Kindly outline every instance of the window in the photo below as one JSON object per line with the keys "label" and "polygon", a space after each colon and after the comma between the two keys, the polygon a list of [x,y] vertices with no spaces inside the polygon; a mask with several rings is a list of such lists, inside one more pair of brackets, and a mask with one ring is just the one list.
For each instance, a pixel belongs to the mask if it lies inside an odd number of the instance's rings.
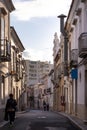
{"label": "window", "polygon": [[4,39],[5,31],[5,20],[3,15],[1,15],[1,39]]}
{"label": "window", "polygon": [[0,23],[1,21],[0,29],[1,27],[1,37],[0,35],[1,39],[1,55],[4,55],[4,44],[5,40],[4,42],[5,36],[5,19],[3,14],[1,14]]}
{"label": "window", "polygon": [[85,22],[84,20],[85,24],[84,22],[85,28],[86,33],[87,32],[87,28],[86,24],[87,20],[87,6],[86,9],[85,14],[86,12]]}
{"label": "window", "polygon": [[51,92],[51,88],[47,88],[47,93],[50,93]]}
{"label": "window", "polygon": [[34,66],[33,65],[29,65],[30,68],[34,68]]}
{"label": "window", "polygon": [[1,101],[2,104],[5,103],[5,78],[2,74],[2,79],[0,91]]}

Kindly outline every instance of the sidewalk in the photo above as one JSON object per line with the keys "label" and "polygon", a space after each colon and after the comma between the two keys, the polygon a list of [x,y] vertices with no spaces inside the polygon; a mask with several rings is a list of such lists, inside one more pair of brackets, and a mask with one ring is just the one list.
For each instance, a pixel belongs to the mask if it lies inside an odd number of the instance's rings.
{"label": "sidewalk", "polygon": [[[16,113],[16,118],[20,116],[22,114],[26,112],[27,111],[19,111],[17,112]],[[0,129],[2,127],[10,121],[2,121],[4,122],[0,122]]]}
{"label": "sidewalk", "polygon": [[61,112],[57,112],[59,113],[64,116],[65,116],[74,124],[79,128],[82,130],[87,130],[87,122],[84,123],[84,121],[77,117],[72,115]]}

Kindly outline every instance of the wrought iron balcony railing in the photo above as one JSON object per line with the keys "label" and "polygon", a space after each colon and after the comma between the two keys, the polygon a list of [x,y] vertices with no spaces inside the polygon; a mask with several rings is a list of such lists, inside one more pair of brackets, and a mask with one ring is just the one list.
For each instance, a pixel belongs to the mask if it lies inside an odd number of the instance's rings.
{"label": "wrought iron balcony railing", "polygon": [[6,39],[1,39],[0,42],[0,61],[3,62],[10,62],[11,60],[11,46],[10,42]]}
{"label": "wrought iron balcony railing", "polygon": [[87,32],[83,33],[82,33],[79,38],[78,41],[79,39],[79,57],[82,58],[86,57],[87,55]]}
{"label": "wrought iron balcony railing", "polygon": [[78,64],[78,49],[73,49],[72,48],[71,53],[70,66],[72,67],[76,67]]}

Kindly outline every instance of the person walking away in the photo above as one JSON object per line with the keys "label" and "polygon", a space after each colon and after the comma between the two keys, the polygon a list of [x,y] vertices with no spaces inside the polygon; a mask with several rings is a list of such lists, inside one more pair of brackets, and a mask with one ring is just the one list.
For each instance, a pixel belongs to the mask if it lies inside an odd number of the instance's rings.
{"label": "person walking away", "polygon": [[43,106],[45,112],[46,110],[46,103],[47,102],[43,101]]}
{"label": "person walking away", "polygon": [[7,101],[5,110],[7,111],[9,117],[10,123],[10,125],[12,125],[15,119],[15,114],[17,103],[15,99],[13,98],[13,94],[11,94],[13,93],[9,94],[9,99]]}
{"label": "person walking away", "polygon": [[49,111],[49,103],[47,103],[47,111]]}

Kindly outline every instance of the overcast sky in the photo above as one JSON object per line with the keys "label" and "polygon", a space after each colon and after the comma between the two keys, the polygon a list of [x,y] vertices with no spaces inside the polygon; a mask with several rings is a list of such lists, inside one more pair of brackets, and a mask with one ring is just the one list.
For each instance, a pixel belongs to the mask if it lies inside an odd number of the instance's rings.
{"label": "overcast sky", "polygon": [[25,48],[25,50],[24,54],[25,58],[32,60],[50,61],[53,62],[53,56],[52,58],[53,52],[53,43],[54,33],[57,32],[59,36],[60,28],[60,21],[57,17],[58,15],[63,14],[68,15],[69,7],[70,9],[71,0],[13,0],[13,3],[15,7],[15,12],[14,10],[11,14],[11,26],[14,26],[17,33],[21,41]]}

